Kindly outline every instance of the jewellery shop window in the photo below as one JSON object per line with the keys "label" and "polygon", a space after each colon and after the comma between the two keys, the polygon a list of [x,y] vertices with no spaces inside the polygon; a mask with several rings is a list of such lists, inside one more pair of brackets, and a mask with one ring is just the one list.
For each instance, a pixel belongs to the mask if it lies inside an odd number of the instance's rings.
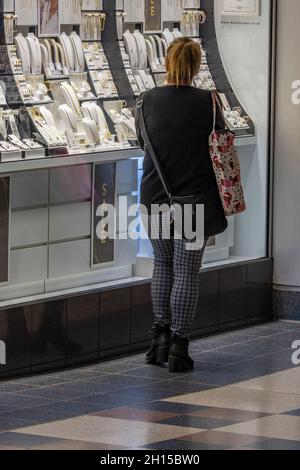
{"label": "jewellery shop window", "polygon": [[[127,1],[117,3],[125,8],[117,12],[117,28],[123,61],[133,94],[137,97],[141,91],[165,84],[166,76],[166,50],[171,42],[182,35],[191,37],[202,46],[202,64],[193,86],[207,90],[218,90],[221,99],[228,127],[235,132],[241,164],[243,184],[247,201],[247,213],[229,220],[229,228],[225,233],[210,240],[204,261],[207,266],[215,266],[267,257],[268,207],[268,150],[270,63],[271,11],[273,2],[256,0],[250,1],[205,0]],[[136,273],[150,276],[152,267],[151,261],[152,251],[149,241],[142,239],[139,244],[139,255]],[[139,163],[139,183],[142,176],[142,159]]]}
{"label": "jewellery shop window", "polygon": [[[226,233],[211,240],[204,262],[217,264],[266,257],[267,223],[267,180],[268,166],[267,151],[269,63],[270,59],[270,17],[271,1],[183,0],[0,0],[0,102],[0,302],[17,297],[53,292],[151,275],[151,250],[149,242],[123,236],[104,244],[98,242],[96,205],[103,196],[106,202],[114,202],[117,195],[126,195],[132,204],[138,202],[142,163],[142,153],[137,146],[134,119],[135,102],[140,93],[165,83],[166,75],[165,59],[167,47],[174,39],[183,35],[190,36],[202,46],[202,66],[193,85],[208,90],[218,89],[228,126],[236,132],[248,209],[241,217],[231,219]],[[104,182],[104,191],[98,193],[92,188]]]}

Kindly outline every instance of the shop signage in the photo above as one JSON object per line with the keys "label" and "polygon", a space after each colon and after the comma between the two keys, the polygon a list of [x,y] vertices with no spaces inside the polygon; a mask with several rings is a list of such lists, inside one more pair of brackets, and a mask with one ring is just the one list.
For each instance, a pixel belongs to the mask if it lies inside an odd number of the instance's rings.
{"label": "shop signage", "polygon": [[0,180],[0,283],[7,283],[9,280],[9,236],[10,214],[9,204],[10,190],[10,178],[6,177],[1,177]]}
{"label": "shop signage", "polygon": [[114,261],[115,239],[109,236],[109,232],[115,231],[105,223],[108,217],[107,206],[115,206],[115,187],[116,165],[114,164],[94,164],[93,187],[93,216],[92,239],[92,267],[96,267],[103,264],[111,263]]}
{"label": "shop signage", "polygon": [[260,12],[260,0],[223,0],[222,11],[222,15],[237,16],[259,16]]}
{"label": "shop signage", "polygon": [[145,32],[161,32],[162,14],[161,0],[145,0]]}

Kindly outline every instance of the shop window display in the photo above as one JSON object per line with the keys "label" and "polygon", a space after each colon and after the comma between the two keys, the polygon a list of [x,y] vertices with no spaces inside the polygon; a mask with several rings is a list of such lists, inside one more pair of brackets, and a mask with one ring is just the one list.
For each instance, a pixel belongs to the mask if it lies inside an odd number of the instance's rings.
{"label": "shop window display", "polygon": [[[94,265],[91,253],[97,240],[94,227],[95,193],[95,165],[113,165],[107,170],[114,171],[114,196],[127,195],[132,203],[138,202],[138,182],[141,176],[142,154],[137,145],[134,122],[135,102],[140,93],[165,83],[166,71],[165,59],[167,47],[176,38],[184,35],[194,38],[202,47],[202,66],[194,82],[195,87],[219,91],[228,127],[236,133],[248,206],[248,212],[238,219],[232,218],[226,233],[211,240],[204,261],[211,267],[265,257],[267,234],[267,145],[268,95],[270,48],[270,4],[268,0],[256,11],[257,17],[243,15],[242,21],[228,9],[228,3],[220,0],[173,0],[169,1],[121,0],[1,0],[2,20],[0,54],[0,179],[10,183],[10,215],[7,253],[2,256],[10,261],[0,285],[0,301],[31,295],[52,294],[63,289],[78,289],[106,282],[150,277],[152,266],[151,248],[147,240],[115,240],[111,261]],[[261,47],[264,63],[255,59],[255,47]],[[254,43],[249,44],[249,31]]]}

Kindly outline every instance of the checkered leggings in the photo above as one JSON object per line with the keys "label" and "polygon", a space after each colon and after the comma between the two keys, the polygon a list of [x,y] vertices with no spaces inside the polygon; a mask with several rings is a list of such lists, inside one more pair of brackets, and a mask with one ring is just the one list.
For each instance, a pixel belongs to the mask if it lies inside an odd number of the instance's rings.
{"label": "checkered leggings", "polygon": [[199,273],[202,266],[203,257],[207,243],[206,239],[204,245],[191,251],[187,249],[186,240],[177,240],[173,238],[167,240],[161,239],[155,239],[151,235],[151,229],[149,229],[149,235],[154,251],[154,270],[152,284],[152,297],[154,317],[155,323],[170,325],[172,333],[182,338],[189,338],[191,333],[192,325],[198,307],[199,295]]}

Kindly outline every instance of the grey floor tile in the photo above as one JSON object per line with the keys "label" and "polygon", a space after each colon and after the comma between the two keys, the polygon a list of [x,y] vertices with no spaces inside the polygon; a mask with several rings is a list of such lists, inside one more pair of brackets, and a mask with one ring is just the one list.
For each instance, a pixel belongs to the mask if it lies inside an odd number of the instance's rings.
{"label": "grey floor tile", "polygon": [[212,430],[216,428],[221,428],[219,427],[235,424],[237,423],[233,421],[215,419],[190,416],[184,415],[180,416],[173,417],[165,420],[160,421],[160,424],[196,428]]}
{"label": "grey floor tile", "polygon": [[28,434],[24,434],[11,432],[4,433],[0,433],[0,450],[2,446],[12,446],[21,447],[27,449],[31,449],[32,447],[39,446],[47,444],[53,444],[60,441],[60,439],[38,436]]}
{"label": "grey floor tile", "polygon": [[36,389],[27,390],[23,392],[18,392],[18,395],[62,400],[62,401],[66,400],[69,401],[78,397],[99,393],[109,393],[111,390],[111,385],[104,383],[93,383],[92,381],[86,382],[75,382],[62,384],[54,386],[49,386]]}
{"label": "grey floor tile", "polygon": [[112,374],[119,373],[123,373],[131,370],[135,368],[136,367],[135,365],[130,363],[124,362],[112,361],[114,362],[103,362],[96,366],[93,366],[91,370],[89,372],[93,374],[94,374],[101,373],[99,374],[107,373]]}
{"label": "grey floor tile", "polygon": [[286,415],[300,417],[300,409],[296,409],[298,410],[294,410],[284,413],[282,413]]}
{"label": "grey floor tile", "polygon": [[[106,376],[104,383],[108,384],[112,389],[118,388],[122,389],[123,388],[127,388],[131,386],[136,386],[149,384],[158,383],[163,380],[160,378],[153,379],[155,378],[142,377],[134,375],[127,375],[123,374],[119,374]],[[103,383],[102,377],[98,383],[98,377],[96,377],[85,382],[85,383],[92,382],[96,384],[99,383]]]}
{"label": "grey floor tile", "polygon": [[63,384],[69,382],[75,381],[82,377],[83,378],[79,373],[73,373],[75,372],[71,370],[66,372],[43,375],[31,376],[20,379],[14,383],[20,384],[24,384],[28,388],[48,386],[55,385]]}
{"label": "grey floor tile", "polygon": [[159,383],[150,385],[135,387],[131,387],[125,391],[127,391],[130,393],[131,390],[142,390],[146,392],[153,390],[160,390],[166,392],[170,394],[170,396],[174,396],[179,394],[192,393],[199,391],[207,390],[213,387],[202,384],[197,384],[183,381],[175,380],[166,381]]}
{"label": "grey floor tile", "polygon": [[[77,404],[82,405],[94,405],[97,409],[97,411],[101,411],[108,410],[121,407],[134,405],[134,404],[139,402],[146,401],[144,397],[137,397],[133,395],[126,395],[120,394],[120,396],[109,395],[101,394],[95,394],[93,395],[88,395],[84,397],[79,398],[67,403],[72,403],[75,408]],[[157,399],[161,398],[160,395]]]}
{"label": "grey floor tile", "polygon": [[70,415],[61,411],[50,410],[49,406],[45,407],[41,406],[43,407],[38,407],[21,409],[0,413],[0,422],[3,417],[15,419],[22,419],[31,421],[37,424],[41,424],[60,420],[65,419]]}
{"label": "grey floor tile", "polygon": [[30,426],[34,423],[32,420],[28,419],[13,418],[5,416],[0,416],[0,444],[1,442],[1,437],[3,432],[15,430],[19,428],[24,427]]}
{"label": "grey floor tile", "polygon": [[212,444],[205,444],[193,442],[176,440],[168,440],[170,441],[158,442],[145,447],[154,450],[184,451],[211,450],[225,450],[229,448],[227,447],[214,445]]}
{"label": "grey floor tile", "polygon": [[275,450],[289,450],[293,451],[300,450],[300,442],[296,441],[283,440],[279,439],[272,439],[268,440],[256,443],[249,446],[247,446],[252,448],[250,449],[260,450],[264,450],[268,451]]}
{"label": "grey floor tile", "polygon": [[207,409],[207,407],[198,405],[185,404],[168,402],[158,401],[150,402],[142,404],[136,404],[135,408],[144,410],[164,412],[179,414],[185,414],[200,411]]}
{"label": "grey floor tile", "polygon": [[[30,389],[34,388],[34,386],[29,384],[23,383],[18,383],[11,381],[6,382],[2,381],[0,383],[0,398],[2,393],[10,393],[21,392]],[[1,398],[0,401],[1,403]]]}
{"label": "grey floor tile", "polygon": [[197,353],[193,354],[193,359],[198,360],[196,361],[211,363],[216,364],[216,367],[217,366],[223,363],[228,364],[240,362],[246,359],[248,355],[244,355],[224,352],[214,351],[210,352],[205,352]]}
{"label": "grey floor tile", "polygon": [[89,404],[84,402],[80,403],[73,402],[69,401],[61,401],[59,402],[52,402],[46,405],[36,407],[31,410],[35,413],[47,414],[48,412],[56,415],[60,419],[72,417],[76,417],[89,414],[96,413],[103,410],[103,407],[101,407],[101,404]]}
{"label": "grey floor tile", "polygon": [[219,370],[216,374],[216,372],[210,371],[201,372],[195,371],[194,373],[186,375],[180,379],[186,383],[188,382],[216,386],[223,386],[233,384],[237,382],[237,377],[233,375],[227,374],[221,374]]}
{"label": "grey floor tile", "polygon": [[163,380],[174,378],[174,375],[170,373],[167,366],[163,367],[143,366],[144,367],[139,367],[127,372],[126,373],[127,376],[137,377],[141,377],[153,379],[165,379]]}
{"label": "grey floor tile", "polygon": [[21,395],[10,393],[11,394],[6,394],[2,393],[0,397],[0,403],[2,406],[6,406],[6,405],[12,408],[26,408],[45,405],[57,400],[52,400],[44,398],[38,397],[32,397]]}

